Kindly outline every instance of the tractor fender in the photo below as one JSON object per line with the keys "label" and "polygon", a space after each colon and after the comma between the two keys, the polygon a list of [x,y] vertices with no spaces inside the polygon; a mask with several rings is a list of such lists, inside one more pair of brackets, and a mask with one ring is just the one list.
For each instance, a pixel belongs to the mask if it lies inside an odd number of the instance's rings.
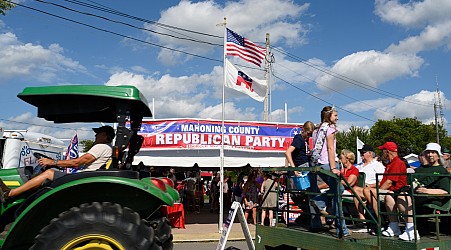
{"label": "tractor fender", "polygon": [[31,201],[27,200],[23,211],[19,212],[16,219],[7,235],[2,248],[8,249],[29,244],[33,244],[34,239],[41,229],[50,223],[52,219],[56,218],[62,213],[73,207],[77,207],[82,204],[96,202],[109,202],[116,203],[129,208],[138,213],[143,220],[158,212],[161,205],[173,205],[174,201],[178,198],[178,194],[174,196],[174,192],[166,192],[171,189],[168,185],[161,187],[155,186],[150,178],[140,179],[134,179],[111,176],[98,176],[96,177],[88,177],[67,182],[52,188],[48,188],[35,198]]}

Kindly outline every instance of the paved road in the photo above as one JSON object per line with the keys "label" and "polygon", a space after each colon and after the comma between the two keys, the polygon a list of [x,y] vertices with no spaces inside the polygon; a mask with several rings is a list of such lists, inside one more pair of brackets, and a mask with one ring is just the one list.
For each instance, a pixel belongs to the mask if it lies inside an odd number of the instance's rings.
{"label": "paved road", "polygon": [[[197,242],[195,243],[178,243],[174,244],[174,246],[173,250],[215,250],[218,244],[217,242]],[[246,241],[228,241],[226,245],[226,249],[232,250],[246,250],[248,249]]]}

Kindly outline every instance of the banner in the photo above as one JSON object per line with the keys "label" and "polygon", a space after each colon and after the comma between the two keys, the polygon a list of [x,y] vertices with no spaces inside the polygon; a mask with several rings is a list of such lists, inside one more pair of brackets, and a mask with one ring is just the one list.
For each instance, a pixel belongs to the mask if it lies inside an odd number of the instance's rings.
{"label": "banner", "polygon": [[[221,146],[221,121],[217,120],[173,119],[175,120],[153,120],[143,121],[139,134],[145,138],[141,149],[199,149],[203,148],[210,149],[219,149]],[[301,125],[291,124],[283,124],[252,122],[224,121],[224,144],[226,149],[231,149],[251,151],[285,151],[291,144],[293,137],[301,131]]]}

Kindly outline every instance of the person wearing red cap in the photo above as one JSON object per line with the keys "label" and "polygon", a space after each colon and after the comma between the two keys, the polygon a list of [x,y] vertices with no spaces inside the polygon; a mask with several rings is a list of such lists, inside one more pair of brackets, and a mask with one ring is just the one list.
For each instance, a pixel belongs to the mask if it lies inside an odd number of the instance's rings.
{"label": "person wearing red cap", "polygon": [[[407,178],[406,174],[407,172],[405,163],[402,161],[398,155],[397,145],[393,142],[390,141],[378,147],[383,153],[383,158],[389,159],[389,163],[385,169],[384,175],[379,185],[379,193],[393,193],[399,190],[403,187],[407,186]],[[389,216],[390,223],[387,229],[382,232],[382,235],[390,237],[395,236],[399,236],[401,233],[397,222],[397,218],[394,214]],[[364,188],[364,195],[369,205],[372,205],[374,213],[378,216],[377,200],[376,196],[377,192],[376,188],[370,187]],[[396,202],[392,195],[380,195],[378,200],[385,201],[387,212],[392,212],[395,210]]]}
{"label": "person wearing red cap", "polygon": [[[112,157],[112,149],[110,144],[115,136],[114,129],[110,126],[103,126],[98,128],[93,128],[95,136],[94,146],[85,154],[75,159],[65,160],[42,158],[38,160],[38,164],[43,167],[51,167],[69,168],[78,167],[84,164],[85,168],[82,171],[95,171],[107,162]],[[2,187],[0,190],[0,198],[3,203],[10,198],[39,187],[47,180],[53,181],[53,180],[61,177],[67,174],[67,173],[50,168],[26,182],[24,185],[14,189],[9,189],[0,179],[0,184]]]}

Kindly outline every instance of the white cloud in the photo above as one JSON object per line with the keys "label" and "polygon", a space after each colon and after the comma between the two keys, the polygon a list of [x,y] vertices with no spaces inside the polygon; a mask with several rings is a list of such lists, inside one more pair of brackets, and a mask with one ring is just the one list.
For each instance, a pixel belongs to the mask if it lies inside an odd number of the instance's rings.
{"label": "white cloud", "polygon": [[[281,53],[278,50],[284,51],[280,48],[277,48],[277,50],[273,50],[274,55],[276,59],[275,63],[273,65],[274,74],[291,83],[310,83],[315,81],[318,77],[322,75],[321,71],[313,69],[311,65],[315,65],[315,67],[328,68],[325,62],[317,58],[311,58],[307,60],[302,62],[291,60],[286,56],[285,52]],[[283,88],[282,86],[286,86],[286,84],[281,84],[281,87],[277,84],[272,86],[272,90],[278,90],[279,88]],[[277,83],[276,79],[273,80]]]}
{"label": "white cloud", "polygon": [[0,34],[0,47],[2,48],[0,51],[0,73],[3,81],[15,77],[20,77],[31,78],[38,81],[45,82],[52,82],[62,71],[71,72],[85,72],[86,69],[78,62],[64,56],[63,55],[63,48],[56,44],[52,44],[47,48],[45,48],[40,45],[34,45],[30,43],[25,44],[21,43],[13,33],[8,32]]}
{"label": "white cloud", "polygon": [[[406,28],[418,28],[420,31],[418,35],[409,36],[397,43],[392,44],[382,52],[373,50],[356,52],[346,56],[336,62],[331,68],[332,74],[324,74],[317,79],[319,89],[327,93],[331,89],[339,91],[349,88],[357,88],[356,85],[363,85],[367,88],[372,88],[377,87],[384,83],[397,78],[406,76],[413,77],[418,76],[420,70],[424,63],[424,59],[417,54],[428,50],[432,50],[444,46],[448,49],[451,49],[451,17],[449,14],[451,10],[451,1],[443,0],[408,1],[408,3],[400,3],[399,1],[383,0],[377,0],[375,6],[375,13],[384,21],[396,24]],[[357,81],[352,84],[347,81],[351,79]],[[346,80],[341,80],[338,78],[346,78]]]}
{"label": "white cloud", "polygon": [[[255,113],[255,109],[251,107],[240,108],[236,107],[234,103],[226,102],[224,110],[225,110],[225,120],[235,120],[252,121],[256,121],[260,115]],[[217,104],[219,105],[211,106],[207,107],[199,113],[199,117],[202,118],[218,119],[221,120],[222,118],[222,104]]]}
{"label": "white cloud", "polygon": [[[415,117],[422,122],[427,123],[434,120],[434,107],[433,105],[435,100],[436,92],[425,91],[423,90],[418,93],[404,98],[405,101],[400,101],[393,105],[388,105],[385,107],[381,107],[374,113],[376,119],[389,120],[393,118],[394,116],[398,118],[413,118]],[[443,93],[441,97],[444,103],[448,102],[445,97]]]}
{"label": "white cloud", "polygon": [[450,19],[451,5],[451,1],[447,0],[435,0],[413,1],[409,1],[403,4],[398,1],[388,0],[376,0],[375,7],[375,14],[381,17],[382,20],[403,26],[409,28],[421,27],[427,25],[439,23]]}
{"label": "white cloud", "polygon": [[366,88],[374,88],[385,82],[405,75],[416,76],[420,67],[423,63],[423,59],[414,55],[389,53],[385,53],[372,50],[368,51],[357,52],[340,59],[331,69],[335,76],[326,73],[317,79],[318,87],[320,89],[327,92],[331,89],[337,90],[337,91],[352,87],[363,86]]}
{"label": "white cloud", "polygon": [[[288,108],[288,113],[287,117],[288,123],[303,123],[306,121],[294,121],[290,119],[290,117],[297,116],[303,112],[304,110],[304,108],[299,106],[295,106],[297,107]],[[275,109],[277,110],[273,110],[270,114],[270,121],[275,122],[285,122],[285,110],[283,109]]]}
{"label": "white cloud", "polygon": [[[308,9],[309,4],[300,5],[290,1],[276,0],[244,0],[237,2],[226,2],[224,7],[212,1],[190,2],[192,1],[182,1],[177,5],[166,10],[161,13],[161,17],[157,22],[198,31],[209,34],[215,34],[218,36],[223,36],[224,30],[221,26],[216,25],[223,22],[223,17],[227,17],[227,26],[236,32],[255,42],[265,42],[265,33],[270,33],[270,39],[272,44],[282,41],[289,45],[307,43],[306,34],[309,32],[310,26],[302,24],[298,20],[294,21]],[[157,35],[149,33],[162,44],[167,47],[181,50],[200,55],[209,55],[218,47],[215,46],[178,39],[172,37]],[[151,24],[145,24],[145,28],[154,30],[164,33],[169,33],[175,36],[198,40],[220,45],[223,45],[223,38],[212,37],[196,34],[189,34],[180,30],[174,30]],[[191,57],[180,53],[162,49],[159,54],[158,59],[167,65],[175,64],[185,61]]]}
{"label": "white cloud", "polygon": [[44,119],[36,117],[31,112],[25,112],[27,113],[20,114],[14,117],[9,118],[0,123],[0,127],[4,128],[6,130],[28,130],[28,131],[40,133],[52,136],[59,139],[71,139],[76,132],[80,140],[88,139],[90,140],[94,140],[94,134],[91,128],[98,125],[94,123],[85,124],[87,123],[84,123],[55,124]]}
{"label": "white cloud", "polygon": [[435,25],[428,26],[417,36],[412,36],[405,39],[401,41],[396,45],[390,45],[387,49],[388,52],[401,53],[407,53],[414,54],[426,50],[431,50],[441,46],[448,46],[448,50],[450,48],[451,40],[451,20],[446,21]]}
{"label": "white cloud", "polygon": [[[124,71],[112,75],[105,85],[133,85],[140,89],[149,102],[150,107],[152,104],[152,97],[155,101],[155,118],[178,118],[193,117],[222,119],[222,67],[215,67],[210,73],[201,75],[195,74],[188,76],[181,76],[177,77],[167,74],[160,77],[140,75]],[[254,108],[238,108],[232,103],[226,102],[226,119],[232,119],[257,120],[260,114],[255,114]],[[249,97],[234,90],[226,89],[226,96],[229,98],[240,99]]]}
{"label": "white cloud", "polygon": [[364,112],[374,110],[376,110],[380,108],[388,106],[392,106],[399,102],[400,101],[394,98],[379,98],[381,99],[369,100],[364,100],[355,102],[342,106],[342,108],[351,112]]}

